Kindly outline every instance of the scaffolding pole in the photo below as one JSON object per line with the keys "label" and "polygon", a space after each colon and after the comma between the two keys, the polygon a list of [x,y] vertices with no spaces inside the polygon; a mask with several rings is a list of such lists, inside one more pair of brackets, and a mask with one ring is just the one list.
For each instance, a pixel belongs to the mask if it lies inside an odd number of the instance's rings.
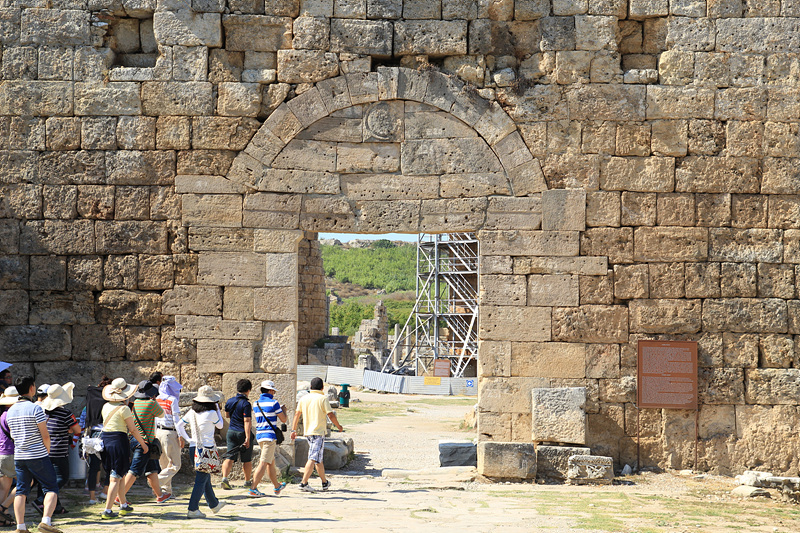
{"label": "scaffolding pole", "polygon": [[398,350],[404,356],[395,371],[412,363],[415,375],[422,375],[430,369],[435,359],[450,359],[451,377],[462,377],[472,361],[477,361],[478,289],[478,241],[474,233],[451,233],[447,234],[421,234],[418,240],[416,274],[416,298],[413,310],[393,345],[392,350],[383,368],[387,372]]}

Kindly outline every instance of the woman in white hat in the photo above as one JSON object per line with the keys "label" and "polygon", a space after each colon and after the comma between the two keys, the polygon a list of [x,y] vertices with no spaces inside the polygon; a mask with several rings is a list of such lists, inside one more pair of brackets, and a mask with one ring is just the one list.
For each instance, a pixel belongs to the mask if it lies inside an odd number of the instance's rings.
{"label": "woman in white hat", "polygon": [[123,482],[123,478],[130,468],[130,457],[131,451],[128,432],[136,439],[145,454],[148,452],[147,444],[135,425],[133,415],[126,403],[137,390],[137,385],[129,385],[124,378],[116,378],[108,385],[104,387],[102,396],[107,402],[102,408],[103,428],[101,435],[104,448],[102,455],[103,467],[109,473],[110,478],[105,509],[101,517],[105,519],[113,519],[117,515],[111,510],[116,498],[120,499],[120,515],[124,516],[131,513],[134,509],[127,503],[125,486]]}
{"label": "woman in white hat", "polygon": [[19,394],[15,386],[8,386],[0,397],[0,431],[0,499],[2,503],[0,507],[0,524],[5,525],[15,525],[15,520],[8,513],[8,509],[13,503],[15,492],[11,490],[16,473],[14,465],[14,444],[6,418],[6,412],[8,408],[19,400]]}
{"label": "woman in white hat", "polygon": [[[215,429],[223,428],[223,421],[218,403],[221,397],[215,393],[210,386],[206,385],[200,387],[192,405],[192,409],[183,416],[178,423],[177,430],[179,434],[185,441],[189,442],[193,457],[215,457],[214,463],[219,470],[219,455],[216,450]],[[199,510],[200,497],[205,496],[206,502],[215,515],[227,503],[217,500],[211,482],[211,476],[209,472],[196,470],[196,476],[194,486],[190,497],[187,516],[191,518],[205,518],[206,515]],[[191,438],[186,431],[187,425],[192,433]],[[195,458],[195,467],[199,462]],[[214,470],[213,466],[207,469]]]}
{"label": "woman in white hat", "polygon": [[[70,404],[73,400],[74,383],[70,382],[62,386],[57,384],[50,385],[47,390],[47,395],[42,402],[42,407],[48,416],[47,427],[50,434],[51,443],[50,448],[50,459],[55,469],[59,490],[69,481],[69,452],[72,435],[78,435],[82,432],[75,415],[63,406]],[[38,511],[44,508],[44,494],[40,486],[40,493],[32,504]],[[53,514],[63,514],[68,511],[63,507],[60,499]]]}

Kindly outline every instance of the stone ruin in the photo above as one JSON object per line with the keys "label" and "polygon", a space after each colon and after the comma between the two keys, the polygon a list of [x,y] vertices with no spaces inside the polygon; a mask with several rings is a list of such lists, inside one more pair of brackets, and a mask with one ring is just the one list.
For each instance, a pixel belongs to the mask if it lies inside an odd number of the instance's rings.
{"label": "stone ruin", "polygon": [[204,382],[230,393],[239,377],[276,380],[279,390],[294,390],[298,360],[304,362],[312,314],[325,300],[302,294],[313,289],[315,273],[301,270],[317,232],[477,232],[480,242],[479,469],[488,476],[528,478],[534,467],[531,389],[584,387],[587,443],[593,452],[612,458],[616,466],[635,461],[638,432],[642,466],[685,468],[694,466],[694,412],[647,409],[636,415],[636,342],[641,339],[695,339],[700,345],[699,469],[731,474],[756,467],[793,475],[798,469],[800,300],[795,285],[800,260],[800,207],[798,165],[800,110],[800,3],[793,1],[677,0],[5,0],[0,7],[0,351],[18,373],[34,372],[39,383],[74,379],[79,392],[106,372],[136,381],[157,369],[177,376],[191,389]]}
{"label": "stone ruin", "polygon": [[386,309],[382,301],[378,301],[374,307],[373,319],[363,319],[354,336],[352,347],[357,358],[357,367],[369,370],[380,371],[388,354],[388,317]]}

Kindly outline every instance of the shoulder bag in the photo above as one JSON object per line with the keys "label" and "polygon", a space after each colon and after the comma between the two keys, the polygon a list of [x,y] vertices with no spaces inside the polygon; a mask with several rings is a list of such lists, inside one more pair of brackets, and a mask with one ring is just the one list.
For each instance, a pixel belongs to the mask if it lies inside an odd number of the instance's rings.
{"label": "shoulder bag", "polygon": [[208,448],[203,447],[200,443],[201,437],[196,417],[198,415],[193,411],[191,411],[190,424],[195,442],[196,442],[194,461],[195,470],[202,473],[213,474],[219,473],[221,464],[219,452],[215,446]]}
{"label": "shoulder bag", "polygon": [[[155,438],[151,441],[147,441],[146,434],[142,437],[148,444],[148,458],[152,460],[157,460],[161,458],[162,452],[161,444],[159,440]],[[136,411],[135,404],[132,411],[142,430],[144,430],[144,426],[141,421]]]}

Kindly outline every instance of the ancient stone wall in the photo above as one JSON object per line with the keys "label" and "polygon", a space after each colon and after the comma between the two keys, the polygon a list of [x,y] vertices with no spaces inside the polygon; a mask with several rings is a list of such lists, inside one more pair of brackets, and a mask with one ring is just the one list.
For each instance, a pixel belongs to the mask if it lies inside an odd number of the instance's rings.
{"label": "ancient stone wall", "polygon": [[157,368],[180,377],[191,389],[204,381],[230,392],[239,376],[276,379],[281,390],[292,390],[302,342],[300,244],[305,232],[479,231],[481,264],[479,436],[490,445],[481,467],[502,474],[508,450],[528,458],[531,438],[530,390],[535,387],[586,387],[587,445],[619,463],[635,461],[638,431],[642,463],[672,468],[693,465],[694,413],[635,409],[635,345],[642,338],[692,339],[700,342],[700,467],[727,472],[753,467],[797,473],[800,366],[795,346],[800,327],[795,281],[799,260],[800,3],[788,0],[169,0],[8,0],[0,4],[0,354],[44,382],[75,380],[79,391],[106,371],[135,381]]}
{"label": "ancient stone wall", "polygon": [[325,279],[320,244],[315,233],[307,232],[298,245],[299,289],[298,338],[298,364],[307,364],[308,348],[313,347],[315,342],[327,335],[327,316],[328,310],[325,289]]}

